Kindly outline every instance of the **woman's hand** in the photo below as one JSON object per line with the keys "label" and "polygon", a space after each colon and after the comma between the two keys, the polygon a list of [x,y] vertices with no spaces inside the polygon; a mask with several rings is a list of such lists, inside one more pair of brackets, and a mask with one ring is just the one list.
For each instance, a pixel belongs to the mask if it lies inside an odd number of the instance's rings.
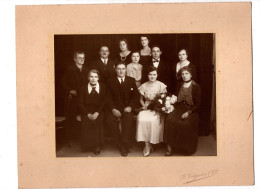
{"label": "woman's hand", "polygon": [[96,111],[92,116],[94,121],[95,120],[96,120],[99,115],[98,111],[97,113]]}
{"label": "woman's hand", "polygon": [[94,120],[93,117],[93,115],[89,113],[87,116],[90,120]]}
{"label": "woman's hand", "polygon": [[114,116],[118,118],[121,117],[121,112],[120,111],[116,109],[112,109],[112,112]]}
{"label": "woman's hand", "polygon": [[142,108],[143,110],[147,110],[147,106],[143,106]]}
{"label": "woman's hand", "polygon": [[186,111],[181,117],[182,119],[186,119],[189,115],[188,111],[187,113]]}
{"label": "woman's hand", "polygon": [[71,90],[70,93],[75,96],[77,96],[77,94],[76,90]]}

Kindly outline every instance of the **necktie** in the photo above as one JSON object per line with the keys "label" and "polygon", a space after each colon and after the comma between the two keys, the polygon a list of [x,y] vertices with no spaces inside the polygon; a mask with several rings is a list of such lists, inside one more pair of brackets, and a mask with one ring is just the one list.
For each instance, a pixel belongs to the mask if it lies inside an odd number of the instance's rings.
{"label": "necktie", "polygon": [[122,78],[121,79],[121,84],[122,86],[124,82]]}
{"label": "necktie", "polygon": [[107,60],[105,58],[104,60],[104,64],[106,65],[107,64]]}
{"label": "necktie", "polygon": [[96,86],[92,86],[92,89],[90,94],[92,94],[93,95],[97,93],[96,88]]}
{"label": "necktie", "polygon": [[153,59],[153,63],[159,62],[159,60]]}

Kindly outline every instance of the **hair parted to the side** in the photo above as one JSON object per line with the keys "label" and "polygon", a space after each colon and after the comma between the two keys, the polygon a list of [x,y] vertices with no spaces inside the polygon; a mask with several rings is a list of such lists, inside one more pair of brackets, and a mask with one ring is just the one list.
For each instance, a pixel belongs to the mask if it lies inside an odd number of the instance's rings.
{"label": "hair parted to the side", "polygon": [[94,69],[90,70],[88,73],[88,78],[92,72],[93,73],[94,73],[98,75],[98,78],[100,78],[100,74],[98,70]]}
{"label": "hair parted to the side", "polygon": [[117,62],[115,65],[115,68],[119,67],[117,66],[120,65],[124,65],[126,68],[126,64],[124,62],[120,61],[121,62]]}

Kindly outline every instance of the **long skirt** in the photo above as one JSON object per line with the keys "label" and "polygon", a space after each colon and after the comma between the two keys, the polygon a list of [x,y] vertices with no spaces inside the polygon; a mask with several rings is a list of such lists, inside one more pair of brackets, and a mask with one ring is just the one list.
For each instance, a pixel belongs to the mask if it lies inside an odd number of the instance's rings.
{"label": "long skirt", "polygon": [[82,149],[97,147],[101,146],[103,145],[104,135],[103,127],[104,113],[100,113],[97,119],[93,121],[88,118],[87,115],[83,115],[82,117],[81,134],[81,143]]}
{"label": "long skirt", "polygon": [[149,142],[153,144],[157,144],[158,143],[163,142],[164,121],[163,117],[159,116],[161,115],[157,113],[154,111],[149,110],[140,111],[137,117],[137,125],[136,140],[139,141]]}
{"label": "long skirt", "polygon": [[182,119],[181,116],[188,110],[183,103],[179,103],[175,105],[175,107],[174,111],[169,114],[166,119],[165,128],[164,141],[172,147],[174,152],[181,153],[181,154],[190,155],[194,153],[195,153],[197,147],[198,137],[198,133],[199,117],[197,112],[194,112],[189,115],[186,119]]}

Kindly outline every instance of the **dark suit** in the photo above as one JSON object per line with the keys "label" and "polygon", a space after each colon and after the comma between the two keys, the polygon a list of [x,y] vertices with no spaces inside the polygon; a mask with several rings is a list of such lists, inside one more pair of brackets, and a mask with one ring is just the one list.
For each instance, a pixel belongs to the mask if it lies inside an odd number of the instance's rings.
{"label": "dark suit", "polygon": [[[66,136],[69,141],[72,137],[73,126],[78,123],[76,121],[76,116],[80,114],[77,101],[78,101],[78,97],[80,93],[82,86],[86,85],[88,82],[87,73],[88,75],[88,71],[84,66],[80,72],[80,69],[74,64],[67,68],[62,77],[61,82],[62,86],[66,93],[66,102],[65,107],[66,105],[65,115],[67,119],[66,129]],[[78,94],[75,96],[71,94],[70,93],[71,90],[75,90]]]}
{"label": "dark suit", "polygon": [[[127,76],[126,75],[123,85],[121,85],[117,77],[115,77],[109,80],[108,83],[109,98],[108,99],[108,109],[110,110],[110,114],[107,117],[107,122],[111,127],[114,136],[117,143],[118,143],[119,147],[123,146],[123,147],[127,148],[132,140],[131,138],[135,126],[133,118],[133,109],[137,107],[138,107],[139,99],[139,94],[136,86],[135,79]],[[112,113],[112,109],[116,109],[120,111],[122,115],[121,116],[121,123],[122,131],[120,134],[118,118],[115,117]],[[132,112],[128,113],[129,112],[124,112],[125,107],[130,107],[132,108]]]}
{"label": "dark suit", "polygon": [[[173,92],[171,79],[172,75],[171,70],[167,62],[164,61],[160,59],[159,66],[158,64],[157,71],[158,75],[157,80],[161,81],[162,82],[166,85],[167,85],[167,91],[172,92]],[[154,66],[152,59],[147,65],[147,66],[143,68],[143,74],[142,79],[143,77],[142,83],[148,81],[148,70],[150,66]]]}
{"label": "dark suit", "polygon": [[109,79],[115,76],[116,75],[115,72],[115,61],[111,60],[113,59],[108,58],[108,61],[106,65],[102,62],[101,58],[100,57],[99,59],[94,61],[89,65],[89,69],[97,69],[100,73],[100,78],[99,82],[105,83],[106,84],[108,80]]}

